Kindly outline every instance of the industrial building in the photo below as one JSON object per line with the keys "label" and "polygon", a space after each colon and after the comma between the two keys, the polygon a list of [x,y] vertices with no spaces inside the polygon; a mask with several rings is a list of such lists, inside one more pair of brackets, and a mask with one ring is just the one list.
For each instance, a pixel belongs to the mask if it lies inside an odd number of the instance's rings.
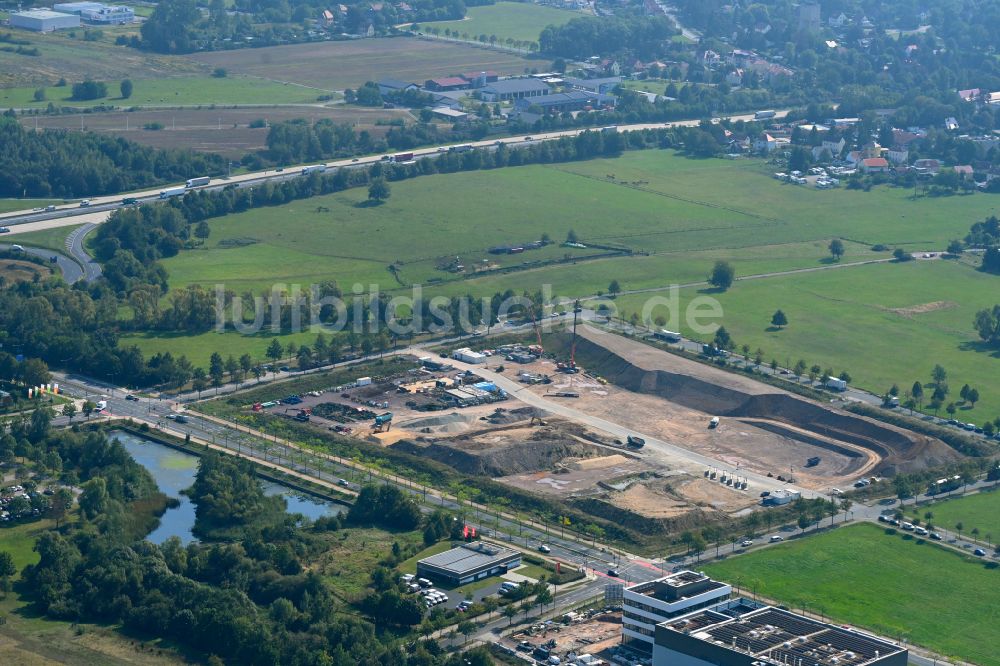
{"label": "industrial building", "polygon": [[712,607],[684,615],[657,625],[653,653],[653,666],[907,666],[909,651],[886,640],[852,629],[829,624],[743,598],[736,598]]}
{"label": "industrial building", "polygon": [[792,490],[777,490],[772,492],[762,500],[762,504],[766,506],[779,506],[788,504],[800,498],[802,493]]}
{"label": "industrial building", "polygon": [[718,603],[729,598],[732,592],[730,585],[713,580],[701,572],[681,571],[656,580],[640,583],[624,588],[623,595],[623,641],[632,647],[648,652],[652,650],[656,625],[662,622]]}
{"label": "industrial building", "polygon": [[527,111],[535,107],[541,112],[558,112],[575,111],[592,108],[614,107],[617,101],[615,96],[578,90],[568,92],[548,95],[541,98],[526,98],[518,99],[515,103],[515,108],[519,111]]}
{"label": "industrial building", "polygon": [[543,81],[533,78],[518,78],[497,81],[486,85],[480,89],[482,99],[489,102],[510,101],[526,98],[534,98],[549,95],[551,91],[550,87]]}
{"label": "industrial building", "polygon": [[475,364],[479,364],[484,363],[487,357],[481,353],[473,351],[468,348],[463,348],[457,350],[452,353],[452,358],[466,363]]}
{"label": "industrial building", "polygon": [[417,562],[417,575],[434,580],[446,585],[456,586],[502,574],[521,565],[521,552],[482,542],[467,543]]}
{"label": "industrial building", "polygon": [[58,3],[53,5],[53,10],[59,12],[78,15],[84,21],[91,23],[108,25],[129,24],[135,21],[134,9],[130,7],[113,5],[106,5],[102,3],[81,1],[77,2]]}
{"label": "industrial building", "polygon": [[80,16],[44,9],[32,9],[22,12],[12,13],[9,18],[10,26],[40,32],[51,32],[55,30],[80,27]]}

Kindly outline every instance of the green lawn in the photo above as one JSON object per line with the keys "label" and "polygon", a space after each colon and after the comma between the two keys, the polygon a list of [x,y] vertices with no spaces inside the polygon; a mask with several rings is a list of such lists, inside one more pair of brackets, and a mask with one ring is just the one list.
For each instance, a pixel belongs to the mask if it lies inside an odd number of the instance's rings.
{"label": "green lawn", "polygon": [[[139,346],[147,356],[168,351],[176,358],[184,354],[197,366],[208,367],[208,362],[212,353],[217,351],[226,357],[230,354],[237,358],[246,353],[258,361],[266,360],[265,352],[273,337],[269,332],[256,335],[241,335],[232,331],[217,333],[213,331],[195,335],[155,332],[131,334],[123,334],[120,339],[120,346],[125,347],[135,344]],[[285,347],[290,343],[312,345],[316,338],[316,333],[303,332],[301,333],[276,336]]]}
{"label": "green lawn", "polygon": [[963,534],[970,535],[971,530],[976,527],[979,531],[978,540],[983,541],[987,540],[987,534],[991,544],[996,544],[1000,537],[1000,492],[990,491],[933,504],[929,507],[919,507],[919,515],[922,519],[924,512],[929,510],[934,514],[931,522],[949,530],[954,530],[956,524],[963,523]]}
{"label": "green lawn", "polygon": [[[4,198],[0,200],[0,213],[23,210],[26,209],[30,211],[32,208],[41,207],[51,204],[61,204],[63,200],[41,199],[10,199]],[[0,225],[2,225],[2,220],[0,220]]]}
{"label": "green lawn", "polygon": [[397,568],[402,574],[416,574],[416,565],[419,560],[450,550],[453,546],[451,540],[444,540],[422,550],[412,557],[402,562]]}
{"label": "green lawn", "polygon": [[107,82],[108,96],[97,100],[79,101],[71,99],[71,87],[46,87],[44,101],[34,101],[35,87],[8,88],[0,89],[0,106],[9,107],[45,108],[50,102],[56,105],[86,106],[111,105],[123,107],[136,106],[169,106],[255,104],[314,103],[321,91],[292,84],[285,84],[253,77],[237,76],[218,78],[208,76],[184,77],[156,79],[133,79],[134,88],[131,97],[124,99],[120,97],[119,80]]}
{"label": "green lawn", "polygon": [[38,559],[38,554],[32,550],[36,540],[44,532],[53,527],[54,522],[48,519],[24,524],[0,527],[0,551],[10,552],[18,571],[17,577],[25,565],[36,563]]}
{"label": "green lawn", "polygon": [[65,241],[71,232],[83,225],[72,225],[74,226],[61,227],[19,234],[11,238],[16,238],[16,242],[25,246],[29,246],[42,247],[65,253],[66,252]]}
{"label": "green lawn", "polygon": [[910,537],[888,536],[873,525],[856,525],[776,546],[703,567],[709,575],[747,589],[755,587],[758,594],[798,608],[821,612],[835,620],[863,626],[888,637],[906,636],[909,641],[943,654],[985,666],[1000,665],[1000,653],[995,649],[1000,643],[1000,571],[970,557]]}
{"label": "green lawn", "polygon": [[452,21],[445,21],[421,24],[438,28],[442,31],[447,28],[468,35],[472,40],[484,33],[488,37],[492,35],[496,36],[501,44],[508,38],[519,41],[537,42],[541,31],[548,25],[562,25],[585,14],[579,12],[564,10],[522,2],[499,2],[493,5],[469,7],[464,20]]}

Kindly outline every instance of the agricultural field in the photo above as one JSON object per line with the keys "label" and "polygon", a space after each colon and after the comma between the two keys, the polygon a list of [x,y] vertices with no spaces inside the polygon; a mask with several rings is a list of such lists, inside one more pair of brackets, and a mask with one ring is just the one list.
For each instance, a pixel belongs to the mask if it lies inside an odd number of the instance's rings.
{"label": "agricultural field", "polygon": [[189,61],[205,65],[210,69],[223,67],[232,74],[242,74],[329,90],[356,88],[365,82],[388,78],[421,82],[433,77],[483,70],[494,70],[504,74],[517,74],[538,66],[540,62],[510,54],[458,44],[412,38],[385,38],[335,42],[325,42],[196,54],[188,57]]}
{"label": "agricultural field", "polygon": [[[176,76],[209,74],[211,70],[183,58],[145,53],[138,50],[112,44],[114,38],[106,33],[102,40],[90,42],[83,39],[83,30],[58,32],[41,35],[37,33],[14,29],[13,33],[17,38],[32,42],[24,48],[39,48],[40,56],[28,56],[0,51],[0,106],[6,108],[12,104],[11,97],[4,98],[6,91],[2,88],[51,86],[64,77],[69,84],[89,78],[96,80],[117,82],[124,78],[138,79],[156,79]],[[76,33],[75,38],[68,35]]]}
{"label": "agricultural field", "polygon": [[[147,110],[131,112],[121,111],[78,115],[22,116],[21,123],[27,127],[78,129],[82,126],[89,131],[113,133],[146,145],[161,148],[185,148],[205,152],[215,152],[237,160],[247,153],[265,148],[268,128],[248,126],[256,121],[274,122],[302,118],[312,122],[322,119],[351,124],[358,130],[368,130],[374,137],[381,137],[390,127],[385,122],[395,120],[410,121],[413,117],[405,110],[386,110],[344,106],[291,105],[287,106],[231,107]],[[163,127],[159,130],[145,129],[146,125]]]}
{"label": "agricultural field", "polygon": [[963,523],[963,534],[970,536],[970,531],[975,528],[979,530],[978,540],[985,542],[990,535],[990,543],[995,545],[1000,538],[1000,492],[993,490],[975,494],[934,504],[929,507],[919,507],[921,519],[926,509],[933,512],[932,522],[948,530],[954,530],[956,524]]}
{"label": "agricultural field", "polygon": [[[726,327],[738,346],[745,343],[763,350],[765,359],[775,358],[788,368],[799,359],[839,372],[846,369],[855,385],[881,394],[895,382],[905,391],[917,380],[929,385],[935,363],[946,368],[951,392],[947,400],[960,403],[956,418],[981,424],[1000,415],[1000,393],[995,382],[999,354],[981,342],[972,326],[976,311],[998,303],[997,277],[979,272],[965,263],[948,260],[920,260],[901,264],[895,262],[820,271],[738,282],[726,293],[709,293],[720,302],[724,313],[720,323]],[[626,317],[641,310],[651,293],[620,297],[615,304]],[[957,391],[966,382],[980,391],[981,399],[975,406],[963,405]],[[784,310],[790,324],[779,331],[770,326],[770,317],[778,309]],[[706,291],[705,287],[682,289],[681,307]],[[707,341],[711,336],[695,334],[681,321],[681,332]],[[734,262],[738,274],[742,272],[742,262]]]}
{"label": "agricultural field", "polygon": [[468,8],[465,20],[426,23],[421,25],[432,26],[441,30],[448,29],[469,35],[469,39],[474,39],[480,35],[496,36],[501,44],[508,40],[537,42],[541,31],[548,25],[559,26],[586,14],[522,2],[499,2],[494,5],[477,6]]}
{"label": "agricultural field", "polygon": [[733,583],[745,590],[755,589],[758,595],[837,620],[864,627],[891,638],[903,636],[909,642],[927,647],[938,653],[984,666],[998,666],[1000,656],[993,647],[1000,644],[1000,594],[997,582],[1000,571],[972,558],[909,536],[887,535],[877,527],[865,524],[847,527],[704,566],[706,574]]}
{"label": "agricultural field", "polygon": [[133,79],[133,92],[128,99],[120,97],[120,79],[97,79],[107,82],[108,96],[100,99],[81,101],[72,99],[71,84],[64,87],[44,86],[45,100],[34,101],[36,87],[7,88],[0,90],[0,104],[5,107],[45,109],[50,102],[56,106],[91,107],[101,105],[112,105],[118,107],[174,107],[178,106],[252,104],[268,105],[285,104],[315,104],[318,95],[331,93],[323,90],[247,76],[236,76],[220,78],[209,76],[185,76],[159,79]]}

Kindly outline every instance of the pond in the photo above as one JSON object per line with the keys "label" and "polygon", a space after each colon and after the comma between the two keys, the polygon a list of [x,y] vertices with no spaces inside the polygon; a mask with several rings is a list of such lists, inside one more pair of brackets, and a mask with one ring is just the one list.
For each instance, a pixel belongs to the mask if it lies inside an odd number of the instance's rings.
{"label": "pond", "polygon": [[[163,493],[170,497],[177,498],[180,503],[177,507],[168,509],[160,519],[160,525],[146,537],[150,541],[159,545],[172,536],[178,536],[184,545],[198,540],[192,533],[195,520],[195,507],[191,501],[182,491],[193,486],[198,466],[198,457],[128,433],[118,432],[112,436],[119,440],[134,459],[148,470]],[[275,482],[265,480],[261,482],[267,496],[281,495],[286,501],[288,513],[300,513],[310,520],[342,513],[348,510],[346,506],[307,495]]]}

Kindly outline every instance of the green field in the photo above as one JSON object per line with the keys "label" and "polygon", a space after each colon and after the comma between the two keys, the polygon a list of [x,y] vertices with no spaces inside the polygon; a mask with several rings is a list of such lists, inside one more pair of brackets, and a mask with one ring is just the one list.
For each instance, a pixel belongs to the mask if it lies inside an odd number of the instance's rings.
{"label": "green field", "polygon": [[193,105],[272,104],[313,103],[322,91],[291,84],[276,82],[253,77],[238,76],[219,78],[209,76],[154,79],[133,79],[133,94],[127,99],[120,98],[119,80],[107,81],[109,96],[97,100],[79,101],[71,99],[71,87],[45,87],[46,99],[38,102],[34,101],[35,88],[29,87],[0,89],[0,104],[4,107],[33,108],[46,108],[48,104],[88,107],[100,105],[112,105],[121,107],[142,106],[189,106]]}
{"label": "green field", "polygon": [[888,536],[875,526],[864,524],[839,529],[705,566],[706,574],[737,585],[744,590],[756,589],[757,594],[840,621],[862,626],[891,638],[906,637],[907,641],[927,647],[946,656],[958,658],[984,666],[1000,665],[1000,653],[995,649],[1000,642],[1000,571],[972,558],[910,537]]}
{"label": "green field", "polygon": [[1000,492],[989,491],[933,504],[929,507],[919,507],[921,519],[925,510],[929,510],[934,514],[931,522],[948,530],[954,530],[957,523],[963,523],[963,534],[971,536],[970,532],[974,527],[979,530],[978,540],[996,544],[1000,538]]}
{"label": "green field", "polygon": [[[799,359],[838,371],[848,370],[854,384],[881,394],[895,382],[905,391],[916,381],[930,384],[933,365],[940,363],[948,370],[949,400],[959,402],[958,390],[965,382],[979,389],[982,400],[973,407],[961,404],[955,418],[981,423],[1000,415],[1000,389],[997,385],[998,353],[980,342],[972,326],[975,313],[1000,301],[997,277],[978,272],[964,263],[952,261],[915,261],[904,264],[888,263],[739,282],[725,294],[710,294],[720,302],[725,313],[721,321],[739,345],[746,343],[763,350],[766,361],[775,358],[783,365],[793,365]],[[615,304],[627,315],[641,310],[649,295],[621,296]],[[781,331],[770,328],[770,316],[777,308],[785,311],[790,324]],[[682,290],[682,307],[699,294],[698,288]],[[680,329],[696,338],[711,339],[708,335],[695,335],[682,321]],[[742,262],[733,264],[742,273]]]}
{"label": "green field", "polygon": [[[61,204],[63,200],[39,199],[18,199],[0,198],[0,213],[23,210],[25,209],[29,210],[38,207],[43,207],[50,204]],[[0,219],[0,225],[2,225],[2,219]]]}
{"label": "green field", "polygon": [[519,41],[538,42],[540,31],[549,25],[561,26],[574,18],[582,17],[583,13],[558,9],[524,2],[499,2],[493,5],[487,5],[468,8],[465,20],[434,22],[420,25],[430,25],[442,31],[447,28],[462,34],[468,34],[471,40],[482,34],[496,36],[501,44],[508,38]]}
{"label": "green field", "polygon": [[42,247],[54,250],[59,252],[66,253],[65,241],[69,234],[81,225],[74,225],[72,226],[60,227],[32,232],[21,233],[10,237],[20,244],[26,246]]}
{"label": "green field", "polygon": [[[842,190],[823,191],[786,185],[772,179],[766,165],[756,160],[690,160],[666,151],[629,152],[622,158],[432,176],[392,183],[392,197],[381,206],[361,206],[367,194],[363,188],[213,220],[207,245],[164,261],[174,286],[223,284],[236,292],[268,290],[273,283],[302,284],[335,279],[346,293],[356,284],[396,295],[419,283],[427,294],[484,296],[510,288],[519,292],[550,284],[554,296],[583,297],[605,291],[614,279],[625,292],[702,282],[716,259],[732,260],[740,277],[800,269],[829,269],[741,282],[721,297],[726,325],[739,344],[747,343],[784,363],[799,358],[849,372],[859,386],[882,392],[894,382],[906,388],[916,379],[926,383],[935,362],[947,367],[954,392],[965,382],[977,387],[983,398],[966,420],[984,421],[1000,414],[1000,395],[993,389],[996,359],[978,344],[971,323],[976,311],[997,301],[996,278],[974,271],[966,261],[918,261],[906,264],[850,265],[888,259],[889,253],[869,250],[877,242],[914,251],[942,249],[950,239],[963,236],[971,223],[997,211],[1000,199],[986,195],[912,199],[909,192],[880,186],[869,192]],[[635,255],[592,258],[606,250],[559,247],[559,243],[517,255],[488,255],[489,246],[529,242],[545,234],[560,242],[572,228],[583,242],[630,249]],[[216,333],[195,338],[130,337],[148,352],[179,348],[197,359],[220,347]],[[453,274],[438,267],[457,256],[470,271],[487,260],[508,272]],[[269,341],[227,334],[226,347],[257,354]],[[658,293],[619,296],[617,306],[629,314]],[[837,266],[830,261],[827,245],[833,236],[845,239],[846,255]],[[783,331],[768,331],[771,312],[784,309],[792,324]],[[684,301],[695,295],[698,286],[682,291]],[[242,247],[226,246],[240,238]]]}

